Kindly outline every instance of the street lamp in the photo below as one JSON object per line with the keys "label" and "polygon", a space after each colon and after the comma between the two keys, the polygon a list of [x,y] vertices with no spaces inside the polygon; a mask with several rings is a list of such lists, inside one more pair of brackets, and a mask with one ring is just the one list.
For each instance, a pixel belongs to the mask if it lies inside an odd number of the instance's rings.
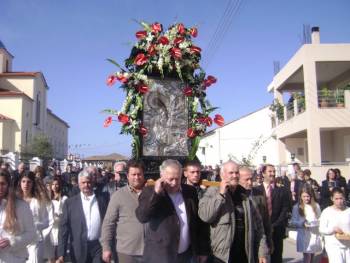
{"label": "street lamp", "polygon": [[293,163],[295,160],[295,153],[291,153],[291,159]]}

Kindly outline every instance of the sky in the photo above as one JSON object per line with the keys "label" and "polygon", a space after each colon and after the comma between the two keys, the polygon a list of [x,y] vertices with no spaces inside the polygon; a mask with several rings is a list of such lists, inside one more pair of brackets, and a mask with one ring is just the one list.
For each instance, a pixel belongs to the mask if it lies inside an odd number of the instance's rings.
{"label": "sky", "polygon": [[350,43],[350,0],[295,0],[291,1],[271,0],[178,0],[174,1],[160,0],[41,0],[0,0],[0,39],[15,58],[13,62],[13,71],[43,71],[49,87],[48,98],[49,109],[70,124],[69,139],[70,151],[83,157],[99,154],[119,153],[128,156],[131,152],[131,136],[119,135],[120,124],[115,122],[108,128],[103,128],[103,121],[107,116],[100,112],[105,108],[120,109],[126,94],[117,86],[107,87],[105,83],[107,76],[118,70],[105,59],[111,58],[121,63],[128,57],[132,46],[136,41],[135,32],[142,28],[134,21],[159,22],[165,27],[177,22],[182,22],[187,27],[197,26],[199,33],[194,43],[202,48],[202,65],[208,74],[214,75],[219,81],[208,89],[207,95],[212,105],[220,107],[216,112],[222,115],[229,122],[259,109],[271,103],[273,96],[267,92],[267,87],[273,79],[273,61],[279,61],[282,68],[302,45],[303,24],[320,27],[321,43]]}

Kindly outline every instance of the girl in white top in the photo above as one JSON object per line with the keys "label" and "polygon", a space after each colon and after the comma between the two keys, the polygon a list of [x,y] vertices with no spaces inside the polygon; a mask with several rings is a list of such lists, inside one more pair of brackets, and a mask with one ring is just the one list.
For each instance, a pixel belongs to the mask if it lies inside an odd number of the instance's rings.
{"label": "girl in white top", "polygon": [[35,237],[34,225],[32,215],[28,205],[24,201],[16,199],[14,192],[10,186],[10,175],[8,171],[0,169],[0,263],[10,263],[8,262],[24,263],[28,255],[26,247]]}
{"label": "girl in white top", "polygon": [[350,263],[350,240],[337,239],[336,234],[350,234],[350,208],[346,207],[345,202],[345,197],[343,192],[339,187],[334,187],[331,193],[331,198],[333,205],[328,207],[324,209],[321,215],[320,221],[320,225],[319,230],[324,235],[325,239],[325,248],[329,259],[329,263]]}
{"label": "girl in white top", "polygon": [[44,187],[40,181],[36,179],[34,173],[30,171],[25,171],[21,176],[19,182],[17,190],[17,195],[29,204],[32,214],[36,232],[36,237],[27,248],[29,255],[27,263],[43,263],[43,239],[42,230],[49,226],[49,216],[48,212],[47,207],[50,201]]}
{"label": "girl in white top", "polygon": [[291,221],[291,225],[297,228],[297,252],[303,253],[303,263],[311,263],[314,257],[314,253],[322,251],[322,243],[318,228],[319,224],[319,219],[321,212],[319,205],[315,201],[314,194],[312,188],[308,185],[306,185],[301,189],[299,199],[299,203],[295,204],[293,208]]}
{"label": "girl in white top", "polygon": [[53,224],[49,231],[45,235],[45,252],[49,262],[54,263],[57,258],[58,235],[59,225],[60,220],[63,210],[63,205],[67,198],[67,197],[62,195],[62,182],[60,178],[56,177],[49,183],[49,194],[51,199],[53,211]]}

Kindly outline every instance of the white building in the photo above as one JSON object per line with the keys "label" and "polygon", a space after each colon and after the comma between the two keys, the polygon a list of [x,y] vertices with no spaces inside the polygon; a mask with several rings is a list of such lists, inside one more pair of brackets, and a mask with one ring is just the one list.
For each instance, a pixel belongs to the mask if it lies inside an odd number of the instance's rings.
{"label": "white building", "polygon": [[244,160],[256,165],[266,162],[276,164],[278,163],[277,148],[277,142],[273,133],[271,118],[272,113],[268,106],[224,125],[223,127],[217,128],[209,132],[202,138],[197,152],[197,156],[203,165],[209,165],[214,166],[230,159],[238,161],[242,161]]}
{"label": "white building", "polygon": [[[251,147],[252,141],[256,140],[260,133],[264,136],[273,135],[271,140],[265,143],[256,155],[253,164],[262,163],[262,156],[266,156],[267,163],[279,164],[285,166],[294,161],[300,162],[305,168],[310,168],[314,176],[320,180],[325,178],[326,171],[330,168],[339,168],[346,177],[350,172],[350,44],[320,44],[319,28],[312,28],[312,43],[303,45],[283,68],[276,74],[268,87],[268,91],[274,94],[274,99],[278,101],[281,109],[280,114],[273,113],[272,117],[268,109],[258,111],[206,134],[201,142],[197,156],[205,164],[219,163],[228,159],[230,153],[239,158],[241,154],[246,155]],[[289,100],[285,97],[292,93],[294,100]]]}
{"label": "white building", "polygon": [[47,108],[47,93],[49,89],[44,76],[42,72],[12,72],[12,65],[13,57],[0,40],[0,155],[10,152],[16,152],[20,153],[26,151],[33,138],[38,135],[44,135],[48,137],[53,146],[54,158],[58,159],[62,159],[67,155],[68,145],[68,131],[69,125]]}

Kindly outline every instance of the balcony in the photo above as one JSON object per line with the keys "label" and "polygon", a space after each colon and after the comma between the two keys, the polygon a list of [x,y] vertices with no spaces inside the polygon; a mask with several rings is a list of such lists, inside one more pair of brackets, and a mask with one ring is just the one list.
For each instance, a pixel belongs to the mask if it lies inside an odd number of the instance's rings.
{"label": "balcony", "polygon": [[324,89],[320,89],[322,90],[318,90],[318,104],[319,108],[344,108],[345,106],[345,90],[343,89],[332,90]]}

